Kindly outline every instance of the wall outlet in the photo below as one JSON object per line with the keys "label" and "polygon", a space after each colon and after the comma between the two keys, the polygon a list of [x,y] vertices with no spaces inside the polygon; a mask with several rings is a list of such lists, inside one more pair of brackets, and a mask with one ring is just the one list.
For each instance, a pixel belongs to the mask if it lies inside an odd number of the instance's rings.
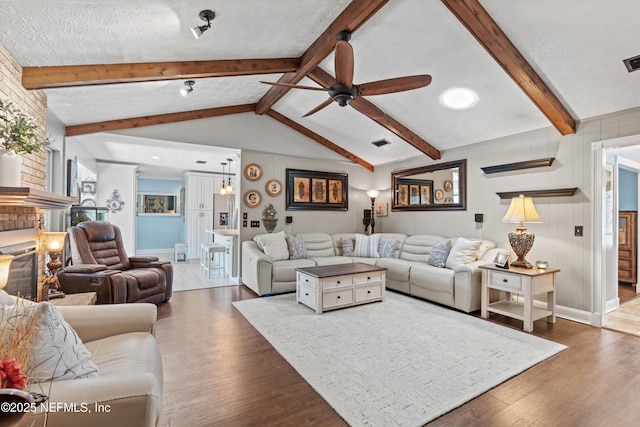
{"label": "wall outlet", "polygon": [[583,235],[583,226],[575,226],[574,229],[574,236],[578,237],[582,237]]}
{"label": "wall outlet", "polygon": [[293,220],[292,216],[286,216],[285,219],[286,224],[290,224],[294,221]]}
{"label": "wall outlet", "polygon": [[243,220],[243,224],[242,222],[243,227],[247,227],[248,226],[248,222],[247,220]]}
{"label": "wall outlet", "polygon": [[260,226],[260,221],[251,221],[251,226],[252,228],[256,228]]}

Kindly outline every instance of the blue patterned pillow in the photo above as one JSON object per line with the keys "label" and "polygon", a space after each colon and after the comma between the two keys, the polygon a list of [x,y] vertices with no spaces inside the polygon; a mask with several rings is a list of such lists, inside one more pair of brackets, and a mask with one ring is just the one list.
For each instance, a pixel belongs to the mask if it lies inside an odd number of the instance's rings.
{"label": "blue patterned pillow", "polygon": [[444,268],[450,251],[452,246],[450,240],[440,240],[435,243],[427,263],[435,267]]}
{"label": "blue patterned pillow", "polygon": [[380,239],[377,250],[380,258],[393,258],[396,246],[396,241],[392,239]]}
{"label": "blue patterned pillow", "polygon": [[289,253],[289,259],[304,259],[307,257],[305,245],[303,239],[298,237],[292,236],[288,236],[286,237]]}
{"label": "blue patterned pillow", "polygon": [[340,240],[342,249],[342,255],[345,256],[353,256],[354,246],[354,244],[353,239],[349,238],[345,238],[343,236]]}
{"label": "blue patterned pillow", "polygon": [[375,234],[368,236],[356,234],[354,256],[358,257],[379,258],[378,250],[377,250],[380,236]]}

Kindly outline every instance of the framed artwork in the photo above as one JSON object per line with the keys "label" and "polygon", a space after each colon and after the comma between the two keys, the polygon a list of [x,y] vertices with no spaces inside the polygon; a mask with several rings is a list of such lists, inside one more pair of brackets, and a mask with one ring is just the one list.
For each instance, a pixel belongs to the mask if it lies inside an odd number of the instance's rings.
{"label": "framed artwork", "polygon": [[280,181],[276,179],[271,179],[266,183],[265,188],[266,191],[269,195],[274,197],[279,195],[282,191],[282,185]]}
{"label": "framed artwork", "polygon": [[138,214],[142,215],[145,214],[153,214],[176,215],[180,213],[177,205],[179,197],[177,194],[138,194]]}
{"label": "framed artwork", "polygon": [[384,217],[388,216],[388,203],[377,203],[376,206],[375,210],[376,216],[380,217]]}
{"label": "framed artwork", "polygon": [[453,182],[450,180],[445,180],[444,183],[444,190],[447,192],[452,192],[453,190]]}
{"label": "framed artwork", "polygon": [[262,198],[260,193],[256,190],[249,190],[244,193],[243,199],[246,206],[250,208],[254,208],[260,205],[261,203]]}
{"label": "framed artwork", "polygon": [[95,194],[96,192],[96,181],[90,180],[83,180],[81,184],[81,189],[82,193],[89,194]]}
{"label": "framed artwork", "polygon": [[334,173],[313,171],[292,169],[287,169],[286,194],[286,210],[348,210],[348,175],[344,173]]}
{"label": "framed artwork", "polygon": [[410,206],[414,207],[434,204],[433,203],[433,180],[413,179],[396,179],[394,206]]}
{"label": "framed artwork", "polygon": [[259,165],[255,164],[256,163],[247,164],[244,170],[244,177],[250,181],[256,181],[260,179],[262,175],[262,171]]}
{"label": "framed artwork", "polygon": [[502,268],[508,269],[509,267],[508,260],[509,262],[509,253],[505,252],[498,252],[495,257],[493,261],[496,266]]}
{"label": "framed artwork", "polygon": [[443,200],[444,196],[444,192],[442,189],[439,189],[435,190],[435,200],[439,202]]}
{"label": "framed artwork", "polygon": [[79,197],[78,172],[78,166],[76,161],[72,159],[67,159],[67,196],[76,198]]}

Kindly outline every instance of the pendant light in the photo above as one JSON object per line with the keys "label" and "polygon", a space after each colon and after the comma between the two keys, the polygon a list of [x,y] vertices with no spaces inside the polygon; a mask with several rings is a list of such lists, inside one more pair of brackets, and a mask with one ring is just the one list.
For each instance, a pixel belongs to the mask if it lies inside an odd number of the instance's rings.
{"label": "pendant light", "polygon": [[[231,162],[234,160],[230,158],[226,158],[229,163],[229,171],[228,180],[226,186],[226,194],[233,194],[233,189],[231,179]],[[224,177],[223,180],[224,182]]]}
{"label": "pendant light", "polygon": [[225,184],[225,167],[227,163],[225,162],[221,162],[221,164],[223,167],[223,177],[221,186],[218,194],[221,195],[226,195],[227,193],[227,192]]}

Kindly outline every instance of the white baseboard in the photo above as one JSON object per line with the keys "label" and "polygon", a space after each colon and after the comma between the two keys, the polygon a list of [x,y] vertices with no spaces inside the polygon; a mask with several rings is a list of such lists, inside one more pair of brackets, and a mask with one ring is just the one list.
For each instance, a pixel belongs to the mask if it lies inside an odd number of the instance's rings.
{"label": "white baseboard", "polygon": [[[574,308],[558,305],[556,303],[556,316],[564,319],[586,324],[593,325],[592,318],[592,313],[588,311],[583,310],[579,310]],[[534,300],[534,305],[542,308],[546,308],[546,301],[542,301]],[[517,299],[520,302],[524,302],[524,297],[519,295],[518,294]]]}
{"label": "white baseboard", "polygon": [[169,261],[174,262],[174,248],[162,248],[160,249],[156,249],[136,250],[136,256],[156,256],[162,261]]}
{"label": "white baseboard", "polygon": [[606,301],[605,308],[605,313],[608,313],[612,311],[617,310],[620,306],[620,300],[617,296],[616,298],[609,300]]}

